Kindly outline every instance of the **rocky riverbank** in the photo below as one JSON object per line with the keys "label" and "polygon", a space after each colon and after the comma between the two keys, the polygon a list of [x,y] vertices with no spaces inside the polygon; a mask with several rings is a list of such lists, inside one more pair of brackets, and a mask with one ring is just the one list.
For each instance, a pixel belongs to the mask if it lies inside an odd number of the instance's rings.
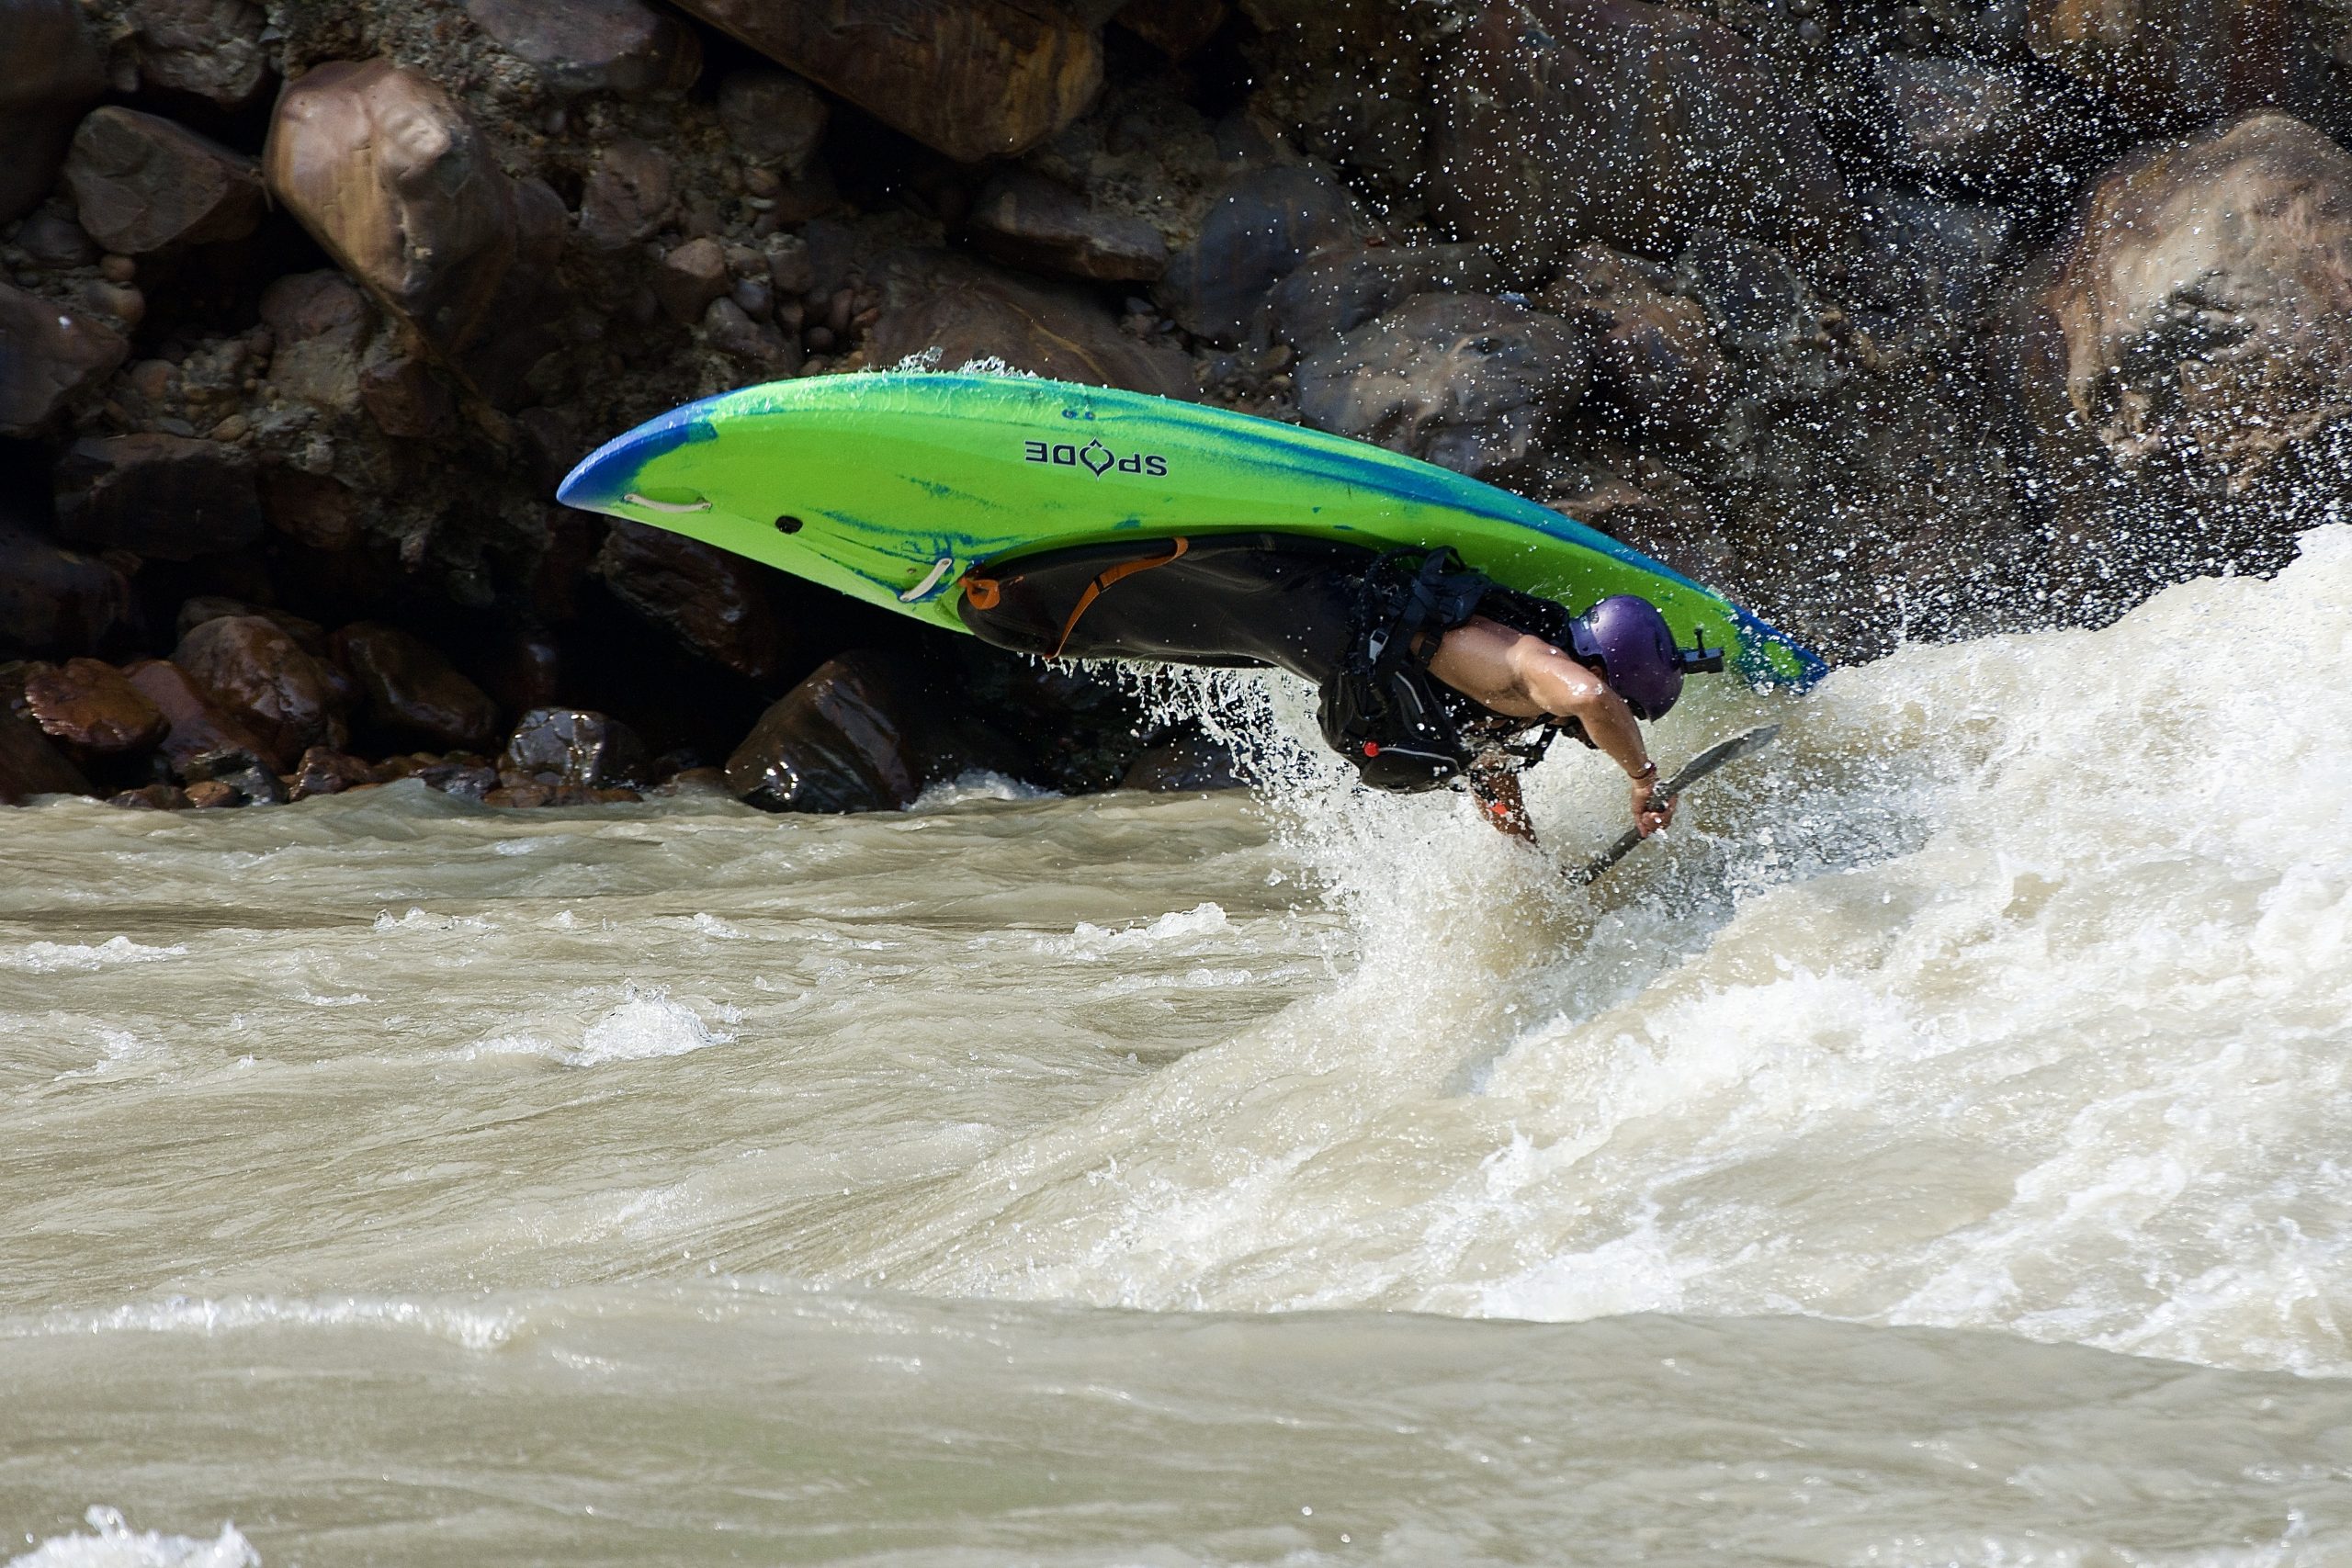
{"label": "rocky riverbank", "polygon": [[2111,616],[2163,582],[2211,569],[2269,570],[2342,490],[2352,390],[2352,13],[2335,2],[2073,6],[2057,0],[1705,0],[1684,10],[1628,0],[0,0],[0,799],[65,789],[166,807],[266,802],[410,777],[501,805],[573,803],[710,786],[779,810],[886,807],[971,766],[1072,790],[1215,778],[1196,737],[1149,731],[1116,688],[998,656],[679,538],[556,508],[554,481],[600,439],[680,401],[758,379],[990,357],[1036,373],[1215,401],[1378,441],[1530,494],[1711,581],[1843,659],[1910,637]]}

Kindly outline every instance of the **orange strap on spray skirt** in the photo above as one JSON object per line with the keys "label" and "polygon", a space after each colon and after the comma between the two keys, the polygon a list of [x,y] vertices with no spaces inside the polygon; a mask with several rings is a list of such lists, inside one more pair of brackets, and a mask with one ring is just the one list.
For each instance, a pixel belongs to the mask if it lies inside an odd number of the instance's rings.
{"label": "orange strap on spray skirt", "polygon": [[1082,593],[1063,626],[1060,637],[1048,658],[1059,659],[1084,614],[1106,589],[1125,578],[1140,572],[1170,564],[1187,552],[1190,545],[1185,537],[1178,536],[1173,538],[1171,553],[1164,557],[1130,561],[1107,570],[1094,578]]}

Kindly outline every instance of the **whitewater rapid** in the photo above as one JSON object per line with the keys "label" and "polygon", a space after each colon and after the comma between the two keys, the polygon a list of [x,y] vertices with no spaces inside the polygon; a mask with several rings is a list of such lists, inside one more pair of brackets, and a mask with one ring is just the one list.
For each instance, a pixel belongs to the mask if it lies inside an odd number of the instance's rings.
{"label": "whitewater rapid", "polygon": [[1606,761],[1557,747],[1530,789],[1544,856],[1499,839],[1450,798],[1368,799],[1317,759],[1298,690],[1234,679],[1174,692],[1247,739],[1267,780],[1258,795],[1055,799],[978,780],[899,815],[769,818],[719,799],[503,814],[403,785],[271,811],[165,818],[63,801],[0,816],[0,1517],[21,1564],[520,1562],[2308,1563],[2352,1562],[2352,529],[2325,528],[2282,576],[2173,588],[2114,626],[1907,648],[1792,699],[1710,685],[1657,733],[1668,763],[1740,727],[1780,722],[1781,739],[1695,793],[1675,831],[1589,889],[1556,872],[1618,831],[1625,791]]}

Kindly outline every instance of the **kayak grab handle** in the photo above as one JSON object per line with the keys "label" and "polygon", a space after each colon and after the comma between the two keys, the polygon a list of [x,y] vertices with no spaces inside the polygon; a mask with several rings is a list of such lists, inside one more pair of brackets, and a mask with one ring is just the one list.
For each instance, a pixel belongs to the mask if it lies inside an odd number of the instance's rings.
{"label": "kayak grab handle", "polygon": [[912,604],[925,597],[934,589],[954,566],[953,556],[941,556],[936,561],[928,574],[919,582],[897,596],[901,603]]}
{"label": "kayak grab handle", "polygon": [[665,513],[693,513],[712,510],[713,503],[707,499],[692,503],[671,503],[655,501],[639,493],[631,491],[625,494],[622,499],[628,502]]}

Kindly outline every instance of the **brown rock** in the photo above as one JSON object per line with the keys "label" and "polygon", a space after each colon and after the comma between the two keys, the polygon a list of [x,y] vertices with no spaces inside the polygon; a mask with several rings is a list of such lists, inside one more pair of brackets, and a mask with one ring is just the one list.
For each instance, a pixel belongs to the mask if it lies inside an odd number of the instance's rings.
{"label": "brown rock", "polygon": [[71,542],[99,547],[117,547],[164,559],[185,560],[251,545],[260,537],[263,522],[251,457],[239,446],[161,434],[82,439],[72,446],[57,469],[59,534]]}
{"label": "brown rock", "polygon": [[1182,61],[1195,52],[1216,34],[1228,15],[1226,0],[1130,0],[1116,13],[1115,20],[1166,53],[1173,61]]}
{"label": "brown rock", "polygon": [[130,592],[128,580],[114,564],[58,547],[46,540],[0,528],[0,657],[14,653],[69,654],[101,648],[130,617]]}
{"label": "brown rock", "polygon": [[629,96],[687,90],[699,73],[702,54],[696,35],[674,17],[636,0],[464,0],[467,15],[502,48],[536,69],[545,85],[563,93],[610,91]]}
{"label": "brown rock", "polygon": [[1450,52],[1450,73],[1436,107],[1430,165],[1431,212],[1464,239],[1498,243],[1521,265],[1538,268],[1574,245],[1596,241],[1637,253],[1669,254],[1698,229],[1712,227],[1770,241],[1814,263],[1835,265],[1850,246],[1855,214],[1825,141],[1760,55],[1736,31],[1690,13],[1636,0],[1489,0]]}
{"label": "brown rock", "polygon": [[1595,380],[1624,407],[1652,424],[1685,432],[1702,431],[1721,411],[1731,383],[1731,371],[1714,343],[1713,328],[1698,300],[1667,290],[1662,272],[1598,246],[1579,248],[1565,258],[1560,278],[1540,298],[1543,309],[1583,326],[1590,336]]}
{"label": "brown rock", "polygon": [[882,312],[869,333],[869,362],[884,368],[911,355],[936,354],[936,364],[951,369],[978,359],[992,358],[1049,378],[1117,387],[1188,400],[1199,396],[1190,358],[1165,345],[1140,343],[1118,332],[1114,318],[1097,299],[1073,287],[1032,281],[945,253],[903,253],[888,267]]}
{"label": "brown rock", "polygon": [[[0,224],[14,220],[40,202],[55,181],[75,124],[107,88],[104,63],[75,0],[0,0]],[[0,342],[10,337],[6,321],[0,321]]]}
{"label": "brown rock", "polygon": [[324,744],[340,750],[347,737],[335,707],[333,683],[292,637],[267,619],[254,615],[220,617],[196,627],[181,639],[171,659],[211,702],[254,732],[263,744],[263,753],[279,769],[288,768],[310,746]]}
{"label": "brown rock", "polygon": [[1159,230],[1138,219],[1094,209],[1069,189],[1017,166],[996,175],[977,198],[969,220],[974,243],[989,254],[1015,265],[1083,279],[1151,281],[1167,270],[1168,252]]}
{"label": "brown rock", "polygon": [[130,345],[123,336],[78,310],[70,310],[0,281],[0,341],[8,350],[0,355],[0,436],[26,437],[38,434],[54,418],[111,374],[128,356]]}
{"label": "brown rock", "polygon": [[139,72],[146,85],[201,98],[222,109],[235,111],[253,104],[271,74],[267,48],[261,39],[268,21],[259,6],[247,0],[134,0],[125,13],[133,28],[130,41]]}
{"label": "brown rock", "polygon": [[331,644],[334,658],[358,680],[372,722],[387,729],[446,746],[485,745],[496,738],[498,714],[492,700],[424,641],[394,626],[379,623],[357,623],[336,631]]}
{"label": "brown rock", "polygon": [[254,161],[159,117],[109,106],[90,113],[74,135],[64,173],[84,228],[108,250],[135,256],[176,246],[240,239],[254,231],[264,209],[263,192]]}
{"label": "brown rock", "polygon": [[768,570],[741,557],[662,529],[619,520],[612,525],[596,558],[596,570],[616,597],[699,655],[756,681],[773,678],[781,662],[786,639],[769,596]]}
{"label": "brown rock", "polygon": [[2080,141],[2075,126],[2087,118],[2082,106],[2063,102],[2031,69],[1975,60],[1889,54],[1873,65],[1874,85],[1886,107],[1889,154],[1899,165],[1920,174],[1964,179],[2025,175],[2069,141]]}
{"label": "brown rock", "polygon": [[456,427],[457,401],[447,387],[419,359],[396,355],[387,358],[374,359],[361,367],[357,380],[358,398],[374,422],[388,435],[407,439],[435,439],[450,434]]}
{"label": "brown rock", "polygon": [[771,379],[794,375],[803,367],[804,359],[798,342],[787,342],[776,329],[766,322],[754,321],[734,298],[724,298],[713,300],[705,311],[701,325],[711,346],[727,355],[754,377]]}
{"label": "brown rock", "polygon": [[512,790],[535,785],[600,789],[630,786],[647,777],[650,766],[641,741],[625,724],[591,711],[550,707],[531,710],[518,724],[499,760],[497,770],[500,784]]}
{"label": "brown rock", "polygon": [[269,188],[344,269],[445,355],[457,353],[482,336],[522,246],[517,192],[464,113],[442,88],[420,73],[381,60],[322,64],[289,85],[280,97],[262,164]]}
{"label": "brown rock", "polygon": [[686,0],[684,8],[933,148],[967,164],[1016,155],[1069,124],[1091,102],[1102,81],[1102,57],[1093,25],[1055,8],[1011,0],[804,0],[782,6],[760,0]]}
{"label": "brown rock", "polygon": [[219,809],[241,807],[248,803],[248,797],[232,783],[215,780],[203,780],[192,784],[183,792],[191,809]]}
{"label": "brown rock", "polygon": [[1321,429],[1373,441],[1475,477],[1494,479],[1538,457],[1554,426],[1579,400],[1588,383],[1588,356],[1578,335],[1566,322],[1513,302],[1481,295],[1424,295],[1303,360],[1296,376],[1301,420]]}
{"label": "brown rock", "polygon": [[748,69],[730,73],[719,85],[718,111],[729,141],[745,159],[762,167],[780,170],[797,181],[807,174],[831,115],[827,102],[801,78],[785,71]]}
{"label": "brown rock", "polygon": [[2265,0],[2026,0],[2027,35],[2033,52],[2110,96],[2146,121],[2208,118],[2285,100],[2294,71],[2297,27],[2289,7]]}
{"label": "brown rock", "polygon": [[1500,287],[1500,274],[1492,257],[1479,247],[1468,245],[1362,247],[1326,252],[1307,259],[1273,288],[1265,305],[1271,335],[1307,353],[1420,294],[1435,292],[1492,292]]}
{"label": "brown rock", "polygon": [[347,487],[330,477],[281,468],[264,471],[258,490],[263,512],[270,527],[305,545],[326,551],[343,551],[357,542],[363,531],[362,506],[358,497]]}
{"label": "brown rock", "polygon": [[26,218],[19,227],[15,243],[36,266],[61,271],[86,265],[98,260],[98,253],[86,231],[70,217],[53,208],[42,208]]}
{"label": "brown rock", "polygon": [[87,781],[32,723],[0,708],[0,803],[17,805],[41,794],[91,794]]}
{"label": "brown rock", "polygon": [[1370,228],[1343,186],[1317,169],[1281,165],[1242,173],[1216,197],[1202,219],[1196,241],[1172,257],[1152,297],[1185,330],[1229,345],[1243,341],[1260,322],[1267,293],[1311,257],[1328,251],[1351,251],[1361,246]]}
{"label": "brown rock", "polygon": [[276,345],[269,366],[269,383],[279,394],[333,412],[352,413],[361,402],[360,359],[379,318],[364,293],[339,272],[317,271],[277,279],[263,291],[259,303],[260,319],[271,329]]}
{"label": "brown rock", "polygon": [[675,211],[675,189],[669,158],[658,148],[643,141],[623,139],[602,149],[584,183],[578,226],[583,241],[598,250],[615,251],[650,237],[671,220]]}
{"label": "brown rock", "polygon": [[889,662],[859,649],[824,664],[767,710],[727,762],[729,788],[740,798],[766,811],[840,812],[901,808],[915,800],[927,771],[913,730],[921,705],[909,699]]}
{"label": "brown rock", "polygon": [[187,793],[177,786],[167,783],[158,783],[121,792],[107,798],[107,805],[131,809],[175,810],[189,808],[193,804]]}
{"label": "brown rock", "polygon": [[136,660],[123,668],[124,679],[161,712],[167,727],[161,749],[175,766],[184,766],[194,757],[226,750],[242,749],[258,753],[263,743],[252,730],[212,703],[180,667],[163,660]]}
{"label": "brown rock", "polygon": [[162,712],[114,667],[91,658],[74,658],[61,666],[42,666],[27,677],[24,693],[30,713],[44,733],[65,745],[71,753],[85,757],[109,756],[147,750],[162,739],[167,728]]}
{"label": "brown rock", "polygon": [[2188,453],[2242,482],[2284,449],[2352,413],[2352,156],[2317,131],[2285,115],[2263,114],[2199,136],[2142,149],[2108,172],[2080,208],[2059,269],[2038,301],[2056,335],[2030,368],[2028,386],[2049,437],[2078,433],[2127,471],[2167,452]]}
{"label": "brown rock", "polygon": [[294,770],[288,791],[289,800],[298,801],[318,795],[337,794],[375,782],[371,769],[361,759],[321,746],[306,749]]}
{"label": "brown rock", "polygon": [[723,247],[716,239],[701,238],[685,242],[666,254],[653,276],[652,288],[665,313],[681,327],[699,323],[708,304],[728,292],[731,280]]}
{"label": "brown rock", "polygon": [[[179,765],[192,803],[232,806],[285,804],[288,798],[287,787],[267,759],[245,748],[232,747],[198,755]],[[223,786],[234,792],[234,799],[220,799],[202,792]]]}

